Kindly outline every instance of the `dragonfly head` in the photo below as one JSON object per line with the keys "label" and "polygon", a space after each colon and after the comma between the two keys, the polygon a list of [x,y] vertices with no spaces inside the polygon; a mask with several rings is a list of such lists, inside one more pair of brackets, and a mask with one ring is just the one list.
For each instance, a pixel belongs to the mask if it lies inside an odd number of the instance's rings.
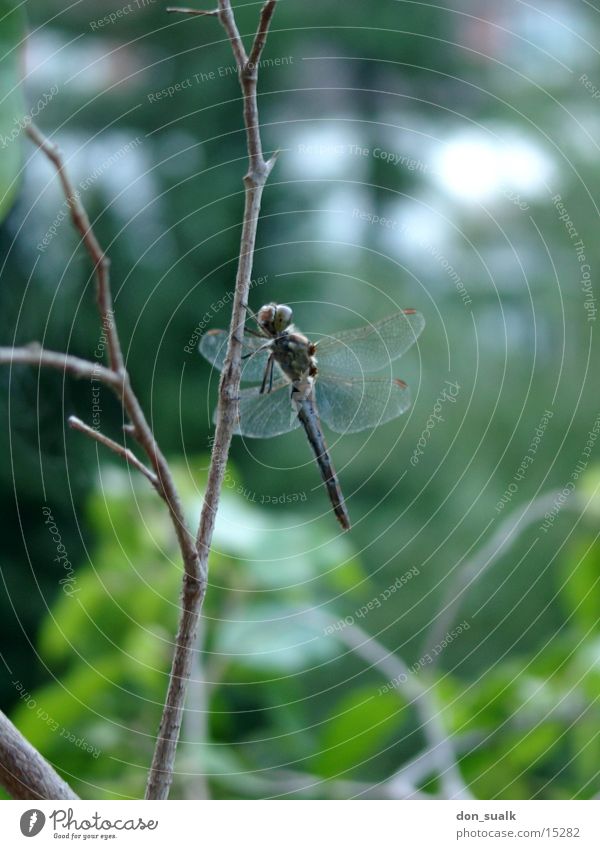
{"label": "dragonfly head", "polygon": [[267,333],[272,336],[276,336],[282,333],[289,328],[292,317],[292,310],[288,305],[271,303],[263,306],[258,312],[257,316],[259,326]]}

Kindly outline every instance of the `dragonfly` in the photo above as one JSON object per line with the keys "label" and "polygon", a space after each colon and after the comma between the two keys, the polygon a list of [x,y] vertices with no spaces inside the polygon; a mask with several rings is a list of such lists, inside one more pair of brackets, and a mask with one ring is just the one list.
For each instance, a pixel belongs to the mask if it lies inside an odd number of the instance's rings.
{"label": "dragonfly", "polygon": [[[425,326],[423,315],[414,309],[403,309],[380,320],[356,329],[346,330],[311,341],[292,324],[292,309],[286,304],[269,303],[261,307],[255,317],[257,330],[246,328],[243,337],[243,364],[241,381],[254,384],[240,390],[236,434],[251,438],[273,438],[302,426],[314,453],[335,515],[344,530],[350,530],[351,523],[338,478],[326,443],[321,421],[338,434],[354,433],[379,426],[403,414],[410,406],[410,394],[406,383],[389,375],[390,363],[400,357],[413,345]],[[199,351],[219,372],[224,369],[229,333],[224,330],[209,330],[200,340]],[[387,369],[389,376],[374,376],[370,373]]]}

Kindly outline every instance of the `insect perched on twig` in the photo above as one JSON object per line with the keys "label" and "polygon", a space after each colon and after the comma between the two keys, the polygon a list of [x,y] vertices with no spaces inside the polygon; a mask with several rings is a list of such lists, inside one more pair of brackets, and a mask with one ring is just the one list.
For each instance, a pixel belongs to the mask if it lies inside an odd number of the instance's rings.
{"label": "insect perched on twig", "polygon": [[[246,437],[269,438],[288,432],[302,425],[315,454],[335,514],[344,529],[350,529],[350,519],[322,430],[321,420],[337,433],[357,432],[378,426],[399,416],[410,407],[409,391],[404,381],[390,377],[378,377],[365,374],[383,369],[409,349],[424,328],[424,317],[414,309],[402,310],[372,324],[324,337],[313,343],[293,326],[291,309],[288,305],[271,303],[263,306],[256,316],[258,331],[246,330],[244,334],[242,381],[258,384],[240,391],[239,416],[236,432]],[[226,330],[210,330],[201,338],[199,349],[203,356],[220,371],[224,365],[228,336]]]}

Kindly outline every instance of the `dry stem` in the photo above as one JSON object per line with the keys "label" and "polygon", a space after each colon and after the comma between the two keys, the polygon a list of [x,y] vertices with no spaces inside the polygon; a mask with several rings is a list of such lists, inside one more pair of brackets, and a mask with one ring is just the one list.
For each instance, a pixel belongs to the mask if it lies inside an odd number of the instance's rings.
{"label": "dry stem", "polygon": [[277,0],[269,0],[262,8],[258,29],[250,53],[254,60],[251,67],[239,33],[229,0],[219,0],[219,19],[229,38],[238,67],[240,84],[244,98],[244,118],[250,167],[245,177],[245,207],[227,353],[220,384],[217,421],[206,490],[196,540],[199,582],[184,581],[181,616],[167,696],[146,791],[146,799],[167,799],[172,778],[177,744],[182,720],[186,688],[190,677],[199,617],[208,581],[208,559],[229,451],[238,411],[238,400],[241,370],[241,342],[236,331],[244,325],[248,298],[262,191],[275,159],[264,160],[260,135],[257,99],[257,65],[265,43],[266,35]]}
{"label": "dry stem", "polygon": [[0,710],[0,784],[5,787],[14,799],[54,799],[67,800],[79,798],[32,745],[25,739],[5,715]]}
{"label": "dry stem", "polygon": [[[264,160],[259,129],[257,99],[257,69],[277,0],[267,0],[261,11],[259,26],[248,57],[239,33],[229,0],[219,0],[218,10],[206,12],[183,9],[170,9],[190,15],[217,15],[229,38],[239,69],[239,78],[244,98],[244,115],[249,161],[248,172],[244,178],[245,206],[228,350],[220,387],[218,417],[207,486],[196,539],[186,526],[183,510],[171,472],[132,388],[124,360],[113,309],[108,260],[93,231],[79,194],[70,181],[59,149],[32,124],[27,127],[28,135],[55,167],[67,200],[73,222],[92,261],[96,278],[96,293],[99,316],[108,340],[109,367],[66,354],[43,350],[35,343],[22,348],[0,348],[0,363],[45,366],[105,384],[117,395],[129,419],[123,429],[135,438],[147,456],[152,469],[143,464],[129,449],[90,427],[76,417],[69,417],[70,426],[109,448],[145,475],[166,502],[182,554],[184,570],[180,620],[166,699],[146,791],[147,799],[164,799],[168,797],[181,725],[186,690],[190,676],[200,613],[207,586],[208,558],[226,465],[238,409],[238,398],[241,370],[241,343],[235,331],[244,325],[262,191],[276,159]],[[25,787],[28,774],[23,772],[16,778]],[[33,787],[31,793],[43,797],[44,789]],[[65,784],[64,799],[73,792]],[[28,757],[20,757],[13,762],[26,763]]]}

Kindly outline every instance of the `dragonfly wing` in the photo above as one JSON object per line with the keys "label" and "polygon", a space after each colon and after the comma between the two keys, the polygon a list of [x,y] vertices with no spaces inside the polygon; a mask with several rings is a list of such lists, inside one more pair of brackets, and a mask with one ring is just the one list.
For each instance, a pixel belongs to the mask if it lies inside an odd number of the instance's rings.
{"label": "dragonfly wing", "polygon": [[[249,382],[258,382],[262,380],[269,355],[269,349],[264,346],[269,341],[261,337],[256,337],[246,334],[243,338],[243,349],[242,353],[245,358],[242,362],[242,381]],[[199,345],[200,352],[219,372],[223,370],[229,335],[226,330],[210,330],[202,336]],[[275,363],[275,374],[278,378],[281,373]]]}
{"label": "dragonfly wing", "polygon": [[318,342],[316,354],[320,374],[335,374],[351,376],[378,370],[385,367],[405,353],[416,340],[425,326],[425,321],[421,313],[414,310],[403,310],[372,324],[326,337]]}
{"label": "dragonfly wing", "polygon": [[340,433],[352,433],[379,426],[397,417],[406,411],[410,405],[410,394],[407,385],[400,380],[385,378],[336,378],[319,375],[315,384],[316,401],[320,417],[333,431]]}
{"label": "dragonfly wing", "polygon": [[291,385],[286,381],[281,381],[268,393],[260,394],[259,387],[252,387],[242,390],[239,397],[239,419],[235,430],[236,434],[252,438],[271,438],[289,432],[300,425],[296,410],[291,403]]}

